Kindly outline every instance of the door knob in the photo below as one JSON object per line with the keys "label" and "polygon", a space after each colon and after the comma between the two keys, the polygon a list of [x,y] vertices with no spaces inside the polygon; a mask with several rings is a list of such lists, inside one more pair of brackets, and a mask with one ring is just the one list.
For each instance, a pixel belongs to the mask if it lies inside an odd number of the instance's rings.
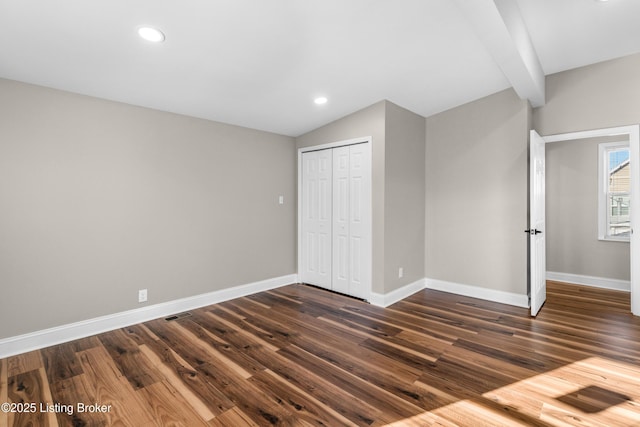
{"label": "door knob", "polygon": [[532,235],[542,234],[542,231],[537,229],[528,229],[524,231],[529,234]]}

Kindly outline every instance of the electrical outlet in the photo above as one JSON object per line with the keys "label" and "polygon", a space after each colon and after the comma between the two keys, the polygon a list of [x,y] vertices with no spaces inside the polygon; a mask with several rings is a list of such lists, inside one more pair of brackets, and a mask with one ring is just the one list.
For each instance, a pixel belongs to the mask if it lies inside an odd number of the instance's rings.
{"label": "electrical outlet", "polygon": [[280,205],[284,204],[284,196],[280,195],[279,198],[279,203]]}
{"label": "electrical outlet", "polygon": [[147,300],[147,289],[142,289],[138,291],[138,301],[139,303],[146,302]]}
{"label": "electrical outlet", "polygon": [[404,270],[403,267],[400,267],[398,270],[398,277],[401,278],[402,278],[404,274]]}

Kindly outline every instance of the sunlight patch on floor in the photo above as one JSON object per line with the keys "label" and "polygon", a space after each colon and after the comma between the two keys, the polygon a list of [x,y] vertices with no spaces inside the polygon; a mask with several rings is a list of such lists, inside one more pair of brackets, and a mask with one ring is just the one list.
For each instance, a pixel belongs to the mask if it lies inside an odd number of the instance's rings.
{"label": "sunlight patch on floor", "polygon": [[[539,424],[553,426],[625,426],[640,425],[640,367],[619,361],[598,357],[590,357],[542,374],[525,379],[485,393],[475,398],[458,400],[448,405],[386,425],[390,427],[421,426],[472,426],[476,427],[489,426],[528,426],[532,424]],[[430,389],[429,384],[420,384],[415,384]],[[448,395],[446,397],[455,400],[454,396]]]}

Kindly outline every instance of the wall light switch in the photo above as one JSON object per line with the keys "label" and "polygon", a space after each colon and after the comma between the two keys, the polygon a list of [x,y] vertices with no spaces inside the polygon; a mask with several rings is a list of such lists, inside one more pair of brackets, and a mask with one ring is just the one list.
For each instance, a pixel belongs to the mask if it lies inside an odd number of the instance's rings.
{"label": "wall light switch", "polygon": [[282,196],[279,196],[279,203],[280,205],[284,204],[284,196],[280,195]]}

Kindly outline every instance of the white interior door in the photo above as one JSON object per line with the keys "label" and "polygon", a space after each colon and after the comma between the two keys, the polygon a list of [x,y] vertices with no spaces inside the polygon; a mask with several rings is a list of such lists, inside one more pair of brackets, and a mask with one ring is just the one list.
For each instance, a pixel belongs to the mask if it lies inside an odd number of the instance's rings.
{"label": "white interior door", "polygon": [[372,254],[371,235],[371,157],[370,144],[357,144],[349,147],[350,158],[349,169],[349,207],[350,211],[349,222],[349,267],[350,273],[347,294],[366,299],[369,299],[372,266],[371,259]]}
{"label": "white interior door", "polygon": [[531,130],[530,135],[530,222],[528,231],[530,243],[530,282],[531,316],[536,316],[546,299],[546,275],[545,218],[545,142],[535,130]]}
{"label": "white interior door", "polygon": [[357,144],[333,149],[333,270],[332,286],[335,291],[365,299],[369,298],[371,262],[370,213],[371,199],[370,180],[370,150],[368,144]]}
{"label": "white interior door", "polygon": [[332,154],[330,149],[302,153],[302,178],[301,219],[302,225],[300,278],[303,282],[330,289],[332,278],[331,269],[332,239],[331,234],[332,220]]}
{"label": "white interior door", "polygon": [[631,200],[631,214],[630,259],[631,273],[630,271],[631,310],[634,315],[640,316],[640,256],[638,256],[640,249],[640,144],[640,129],[638,125],[634,125],[626,128],[629,134],[630,148]]}

